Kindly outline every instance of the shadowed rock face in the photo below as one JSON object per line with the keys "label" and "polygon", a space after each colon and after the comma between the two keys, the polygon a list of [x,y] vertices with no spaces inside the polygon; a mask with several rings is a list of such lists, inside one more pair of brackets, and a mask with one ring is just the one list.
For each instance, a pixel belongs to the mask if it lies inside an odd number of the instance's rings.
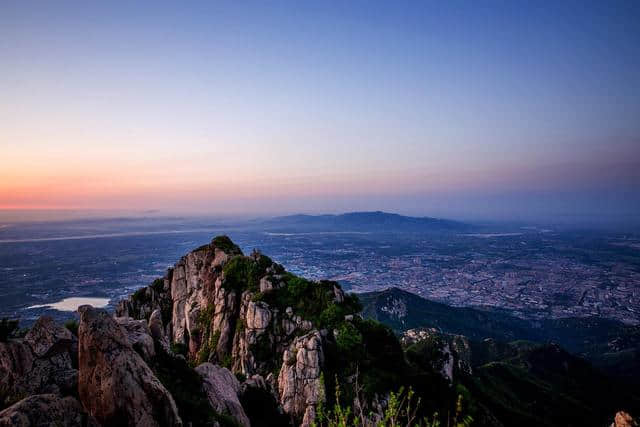
{"label": "shadowed rock face", "polygon": [[5,343],[0,343],[0,406],[11,404],[22,398],[32,394],[52,393],[75,394],[77,383],[77,371],[74,366],[77,359],[77,339],[70,331],[55,322],[51,317],[43,316],[34,325],[24,339],[11,340]]}
{"label": "shadowed rock face", "polygon": [[250,427],[250,422],[238,398],[238,394],[240,391],[240,383],[228,369],[208,363],[203,363],[195,369],[200,374],[203,379],[203,385],[209,401],[214,409],[220,413],[228,413],[240,424],[245,427]]}
{"label": "shadowed rock face", "polygon": [[77,426],[98,427],[98,424],[84,412],[83,408],[78,400],[72,397],[64,397],[54,394],[40,394],[28,397],[0,412],[0,427],[6,427],[13,426],[18,427],[55,426],[66,427]]}
{"label": "shadowed rock face", "polygon": [[82,306],[79,310],[80,314],[79,337],[79,377],[78,388],[81,402],[88,412],[104,425],[153,426],[178,426],[182,425],[175,403],[171,395],[154,375],[142,358],[133,348],[128,338],[116,321],[103,310],[95,309],[90,306]]}
{"label": "shadowed rock face", "polygon": [[136,320],[129,317],[116,317],[115,320],[121,326],[133,348],[142,356],[145,361],[149,362],[155,355],[155,348],[153,339],[148,324],[143,320]]}

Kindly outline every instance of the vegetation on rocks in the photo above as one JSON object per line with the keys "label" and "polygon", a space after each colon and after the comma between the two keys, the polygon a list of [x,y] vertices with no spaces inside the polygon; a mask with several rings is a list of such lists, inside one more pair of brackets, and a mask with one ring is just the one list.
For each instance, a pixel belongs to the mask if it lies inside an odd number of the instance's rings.
{"label": "vegetation on rocks", "polygon": [[211,244],[225,252],[233,254],[237,253],[241,253],[240,249],[227,235],[221,235],[216,237],[212,240]]}
{"label": "vegetation on rocks", "polygon": [[208,361],[211,354],[215,352],[220,336],[220,331],[211,332],[211,324],[215,310],[214,305],[209,305],[200,312],[197,320],[198,326],[198,330],[201,335],[200,349],[199,350],[196,357],[195,365],[197,365]]}
{"label": "vegetation on rocks", "polygon": [[259,284],[260,278],[264,276],[267,268],[273,264],[270,258],[258,253],[251,257],[238,255],[234,257],[225,264],[223,268],[224,278],[225,276],[224,286],[231,289],[241,292],[245,290],[249,290],[253,292],[259,291]]}

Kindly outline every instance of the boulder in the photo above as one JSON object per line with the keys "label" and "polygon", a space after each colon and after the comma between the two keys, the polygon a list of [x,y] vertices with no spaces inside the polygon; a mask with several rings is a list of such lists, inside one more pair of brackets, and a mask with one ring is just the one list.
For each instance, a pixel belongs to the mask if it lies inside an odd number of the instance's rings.
{"label": "boulder", "polygon": [[75,366],[77,358],[77,339],[69,330],[57,324],[51,317],[43,316],[33,326],[24,339],[11,340],[5,343],[0,343],[0,404],[5,405],[12,404],[29,395],[50,393],[63,394],[74,394],[77,384],[78,375]]}
{"label": "boulder", "polygon": [[75,336],[66,328],[58,324],[49,316],[41,316],[36,322],[24,338],[24,342],[28,344],[36,357],[42,357],[54,348],[54,346],[60,346],[69,345],[70,348],[77,340]]}
{"label": "boulder", "polygon": [[123,329],[132,346],[146,361],[150,361],[155,355],[155,350],[154,341],[151,335],[150,329],[146,321],[142,320],[136,320],[129,317],[116,317],[115,320]]}
{"label": "boulder", "polygon": [[163,351],[168,352],[170,347],[169,342],[165,333],[164,326],[162,320],[161,312],[158,308],[152,312],[152,313],[149,319],[148,325],[151,336],[154,342],[158,344]]}
{"label": "boulder", "polygon": [[176,405],[171,395],[155,376],[142,358],[133,348],[124,330],[106,311],[85,305],[80,307],[79,344],[79,373],[78,388],[80,399],[85,409],[102,425],[145,426],[181,426],[182,422],[178,414]]}
{"label": "boulder", "polygon": [[238,395],[240,391],[240,384],[234,375],[228,369],[209,363],[204,363],[195,368],[203,380],[203,387],[212,406],[218,413],[224,413],[229,415],[235,419],[239,424],[245,427],[250,427],[250,422],[239,400]]}
{"label": "boulder", "polygon": [[623,411],[618,411],[615,416],[614,421],[611,425],[611,427],[637,427],[638,423],[635,421],[631,415]]}
{"label": "boulder", "polygon": [[39,394],[30,396],[20,401],[0,412],[0,427],[27,427],[54,426],[69,427],[84,426],[97,427],[98,425],[83,409],[79,401],[72,397],[64,397],[54,394]]}

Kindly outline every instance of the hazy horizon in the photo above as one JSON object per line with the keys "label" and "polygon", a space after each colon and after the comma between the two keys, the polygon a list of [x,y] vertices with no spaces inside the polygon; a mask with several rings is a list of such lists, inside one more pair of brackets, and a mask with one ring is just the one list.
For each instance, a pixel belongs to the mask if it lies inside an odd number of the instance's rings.
{"label": "hazy horizon", "polygon": [[640,60],[639,3],[631,1],[531,4],[524,2],[458,2],[330,3],[192,2],[185,4],[154,2],[152,6],[126,3],[45,2],[37,6],[8,0],[0,5],[0,91],[0,209],[54,210],[149,211],[183,215],[254,216],[375,210],[465,220],[525,221],[640,225]]}

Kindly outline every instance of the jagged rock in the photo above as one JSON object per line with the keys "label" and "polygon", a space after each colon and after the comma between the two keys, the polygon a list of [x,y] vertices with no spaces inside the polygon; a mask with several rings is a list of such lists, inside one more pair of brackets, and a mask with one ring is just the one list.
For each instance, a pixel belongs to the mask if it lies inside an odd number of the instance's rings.
{"label": "jagged rock", "polygon": [[623,411],[618,411],[615,416],[614,421],[611,425],[611,427],[637,427],[638,423],[627,413]]}
{"label": "jagged rock", "polygon": [[133,348],[147,361],[150,361],[155,354],[154,342],[148,324],[143,320],[136,320],[129,317],[115,317],[116,322],[121,326]]}
{"label": "jagged rock", "polygon": [[280,402],[285,412],[293,416],[296,420],[306,422],[308,426],[313,420],[316,404],[324,400],[325,393],[321,378],[321,370],[324,358],[321,335],[318,331],[314,331],[296,339],[284,353],[282,366],[278,378],[278,386]]}
{"label": "jagged rock", "polygon": [[230,314],[238,312],[238,295],[232,290],[226,290],[221,287],[221,267],[233,256],[242,254],[241,250],[227,238],[223,237],[214,238],[210,244],[191,252],[182,258],[174,267],[170,285],[173,304],[171,324],[173,342],[188,344],[193,355],[200,343],[196,343],[196,347],[191,346],[190,339],[199,332],[198,318],[201,312],[211,305],[215,306],[215,315],[214,320],[218,325],[214,329],[221,332],[218,342],[220,349],[229,350],[232,342],[232,330],[230,320]]}
{"label": "jagged rock", "polygon": [[212,406],[217,412],[229,414],[242,426],[249,427],[250,423],[238,398],[241,386],[237,379],[228,369],[209,363],[204,363],[195,368],[201,376],[203,380],[203,386],[209,401]]}
{"label": "jagged rock", "polygon": [[77,371],[74,367],[77,353],[77,340],[70,331],[54,322],[52,318],[44,316],[36,322],[24,339],[11,340],[5,343],[0,343],[0,402],[4,405],[13,403],[31,394],[53,393],[72,394],[77,386]]}
{"label": "jagged rock", "polygon": [[156,426],[181,426],[182,422],[180,418],[173,398],[134,349],[123,330],[107,312],[87,305],[80,307],[79,344],[79,377],[78,388],[80,399],[85,409],[103,425]]}
{"label": "jagged rock", "polygon": [[58,324],[49,316],[41,316],[36,322],[26,335],[24,340],[31,348],[36,357],[42,357],[56,345],[72,344],[73,342],[77,341],[73,334],[66,328]]}
{"label": "jagged rock", "polygon": [[173,274],[173,269],[168,269],[164,278],[155,280],[151,285],[140,289],[133,294],[127,299],[119,302],[114,313],[118,317],[131,317],[137,319],[148,319],[152,312],[157,309],[161,310],[163,313],[167,313],[167,317],[171,313],[172,305],[170,286]]}
{"label": "jagged rock", "polygon": [[54,426],[69,427],[84,426],[91,427],[98,426],[95,420],[84,411],[79,401],[72,397],[64,397],[54,394],[40,394],[30,396],[20,401],[0,412],[0,427],[7,427],[11,426],[18,427]]}

